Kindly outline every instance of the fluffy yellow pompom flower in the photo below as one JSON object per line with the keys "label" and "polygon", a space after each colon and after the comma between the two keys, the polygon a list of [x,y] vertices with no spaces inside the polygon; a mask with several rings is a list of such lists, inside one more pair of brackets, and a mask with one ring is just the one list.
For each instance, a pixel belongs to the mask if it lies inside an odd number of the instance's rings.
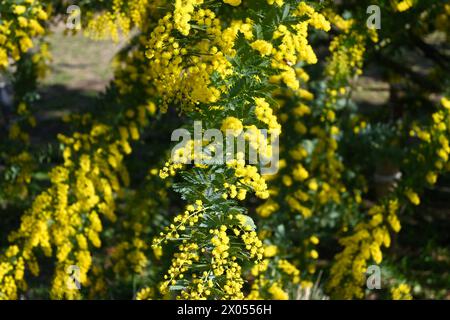
{"label": "fluffy yellow pompom flower", "polygon": [[412,297],[410,291],[410,287],[406,284],[401,284],[396,287],[391,288],[391,293],[393,301],[394,300],[412,300]]}
{"label": "fluffy yellow pompom flower", "polygon": [[319,239],[318,237],[313,235],[314,236],[311,236],[309,240],[310,240],[310,242],[316,245],[318,244],[320,240]]}
{"label": "fluffy yellow pompom flower", "polygon": [[0,67],[4,67],[8,66],[8,58],[6,52],[7,51],[1,48],[0,49]]}
{"label": "fluffy yellow pompom flower", "polygon": [[270,6],[271,5],[275,4],[280,7],[284,4],[284,0],[267,0],[267,2]]}
{"label": "fluffy yellow pompom flower", "polygon": [[275,256],[277,254],[278,250],[277,246],[273,245],[269,245],[264,248],[264,255],[267,259],[268,258]]}
{"label": "fluffy yellow pompom flower", "polygon": [[308,184],[308,188],[313,191],[317,191],[318,187],[318,185],[315,179],[312,179]]}
{"label": "fluffy yellow pompom flower", "polygon": [[224,3],[234,6],[237,6],[241,4],[241,0],[223,0]]}
{"label": "fluffy yellow pompom flower", "polygon": [[27,19],[23,17],[19,17],[18,20],[20,27],[22,27],[23,28],[28,26],[28,21]]}
{"label": "fluffy yellow pompom flower", "polygon": [[43,27],[39,24],[39,22],[33,19],[32,18],[29,22],[29,25],[31,29],[36,33],[34,34],[43,34],[45,31]]}
{"label": "fluffy yellow pompom flower", "polygon": [[234,117],[227,117],[223,122],[221,128],[222,131],[227,133],[229,132],[234,136],[236,137],[242,132],[243,128],[242,122],[238,119]]}
{"label": "fluffy yellow pompom flower", "polygon": [[154,294],[154,290],[151,288],[144,288],[138,292],[136,296],[136,300],[150,300]]}
{"label": "fluffy yellow pompom flower", "polygon": [[28,37],[21,37],[19,41],[20,48],[22,52],[26,52],[30,49],[33,48],[33,44],[32,40]]}
{"label": "fluffy yellow pompom flower", "polygon": [[395,8],[398,12],[402,12],[406,11],[412,7],[413,5],[413,1],[411,0],[404,0],[402,1],[397,3],[396,8]]}
{"label": "fluffy yellow pompom flower", "polygon": [[48,15],[44,10],[40,9],[38,12],[38,18],[41,20],[46,20],[48,19]]}
{"label": "fluffy yellow pompom flower", "polygon": [[307,170],[300,164],[298,164],[295,169],[294,169],[292,173],[294,177],[294,179],[298,181],[302,181],[308,178],[309,176],[309,174]]}
{"label": "fluffy yellow pompom flower", "polygon": [[319,255],[317,251],[315,250],[311,250],[310,253],[310,257],[313,259],[318,259]]}
{"label": "fluffy yellow pompom flower", "polygon": [[273,113],[272,109],[270,107],[269,103],[266,102],[264,98],[254,98],[255,103],[256,105],[255,110],[255,114],[258,119],[269,126],[269,132],[278,135],[281,133],[281,127],[279,123],[277,122],[277,118]]}
{"label": "fluffy yellow pompom flower", "polygon": [[278,300],[288,300],[289,298],[288,294],[276,283],[274,283],[268,290],[268,292],[272,295],[273,299]]}
{"label": "fluffy yellow pompom flower", "polygon": [[450,110],[450,100],[444,97],[441,100],[441,105],[442,103],[443,107]]}
{"label": "fluffy yellow pompom flower", "polygon": [[272,51],[273,48],[272,44],[264,40],[255,40],[251,45],[252,48],[260,52],[262,56],[270,55]]}
{"label": "fluffy yellow pompom flower", "polygon": [[26,10],[26,7],[22,5],[15,5],[14,8],[13,12],[18,15],[19,15],[23,14]]}
{"label": "fluffy yellow pompom flower", "polygon": [[405,190],[405,194],[411,202],[412,204],[416,205],[416,206],[420,204],[420,199],[418,195],[413,191],[409,189],[406,192]]}
{"label": "fluffy yellow pompom flower", "polygon": [[426,179],[429,184],[434,185],[436,183],[437,179],[437,174],[433,172],[429,172],[426,176]]}

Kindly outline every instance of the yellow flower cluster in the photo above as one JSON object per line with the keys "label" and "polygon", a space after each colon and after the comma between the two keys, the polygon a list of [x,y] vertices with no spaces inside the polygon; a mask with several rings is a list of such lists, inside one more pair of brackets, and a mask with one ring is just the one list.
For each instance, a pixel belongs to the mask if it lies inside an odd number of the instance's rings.
{"label": "yellow flower cluster", "polygon": [[330,21],[332,25],[336,26],[336,27],[344,32],[348,32],[355,22],[355,20],[353,19],[346,19],[344,18],[340,15],[330,10],[326,10],[325,13],[326,18]]}
{"label": "yellow flower cluster", "polygon": [[[131,152],[130,142],[139,138],[138,125],[134,114],[127,118],[116,132],[109,126],[94,122],[87,133],[76,132],[70,137],[59,135],[59,139],[64,146],[63,156],[64,164],[55,167],[49,174],[51,187],[36,197],[31,208],[24,215],[18,230],[10,234],[9,241],[19,248],[14,259],[10,257],[1,257],[0,262],[10,264],[10,273],[22,274],[24,261],[32,274],[37,275],[39,271],[34,252],[38,247],[48,256],[54,255],[56,259],[55,273],[50,294],[54,298],[78,298],[81,293],[77,290],[71,290],[67,285],[67,268],[73,264],[80,268],[80,284],[87,287],[90,283],[87,276],[92,266],[92,256],[90,248],[101,246],[100,233],[103,229],[100,214],[112,222],[116,221],[115,208],[115,193],[120,195],[121,185],[129,185],[128,173],[122,163],[125,155]],[[18,291],[10,289],[6,298],[15,298]],[[11,279],[6,276],[0,283],[0,288]],[[17,279],[20,289],[24,286],[23,279]],[[139,246],[139,242],[133,245]]]}
{"label": "yellow flower cluster", "polygon": [[[423,174],[423,179],[427,181],[428,184],[433,185],[437,182],[438,173],[449,169],[448,168],[450,151],[450,145],[448,136],[450,132],[450,126],[448,122],[450,118],[450,101],[445,96],[441,100],[442,109],[441,108],[431,116],[432,122],[421,127],[417,123],[413,123],[409,133],[411,137],[417,137],[422,142],[418,150],[414,154],[416,155],[419,162],[427,164],[428,168]],[[404,193],[409,201],[415,205],[420,205],[420,200],[419,196],[415,191],[410,188],[405,188]],[[431,158],[426,158],[418,153],[424,150],[432,150]]]}
{"label": "yellow flower cluster", "polygon": [[171,161],[167,161],[162,169],[160,170],[159,175],[161,179],[165,179],[169,177],[169,176],[173,176],[175,175],[177,170],[183,168],[183,164],[182,160],[188,153],[184,151],[185,149],[180,148],[175,155],[176,156],[175,160],[178,162],[172,163]]}
{"label": "yellow flower cluster", "polygon": [[[51,57],[48,51],[48,44],[37,37],[43,35],[45,31],[41,24],[45,23],[48,17],[43,4],[36,1],[25,1],[20,5],[4,4],[0,10],[1,19],[0,24],[0,73],[9,74],[15,81],[14,86],[22,87],[21,81],[27,81],[23,76],[31,77],[34,72],[37,78],[43,78],[47,70],[47,64]],[[34,156],[27,150],[30,146],[30,138],[29,129],[36,127],[36,119],[30,109],[30,102],[24,100],[27,98],[16,93],[14,97],[15,115],[9,121],[8,139],[19,148],[10,153],[6,160],[9,166],[18,168],[15,178],[8,181],[2,187],[10,199],[19,198],[24,199],[28,194],[28,185],[31,181],[31,174],[36,166]],[[7,69],[10,64],[16,66]],[[14,63],[22,59],[21,63]],[[33,68],[33,72],[27,70]]]}
{"label": "yellow flower cluster", "polygon": [[258,167],[251,165],[246,165],[245,163],[244,156],[241,152],[237,154],[237,159],[233,159],[227,162],[227,166],[231,168],[235,169],[235,176],[239,179],[239,183],[250,188],[255,191],[256,196],[262,199],[265,199],[269,197],[269,193],[267,189],[267,185],[265,180],[258,172]]}
{"label": "yellow flower cluster", "polygon": [[234,48],[234,42],[237,36],[238,32],[241,32],[244,36],[246,40],[251,40],[254,38],[253,31],[253,21],[247,17],[245,20],[233,20],[227,28],[223,30],[222,35],[222,49],[224,53],[230,56],[235,56],[236,52]]}
{"label": "yellow flower cluster", "polygon": [[224,133],[230,133],[234,136],[236,137],[240,135],[243,129],[243,125],[241,121],[238,119],[234,117],[228,117],[223,120],[222,124],[221,129]]}
{"label": "yellow flower cluster", "polygon": [[191,27],[189,23],[191,19],[191,16],[195,9],[195,7],[200,5],[205,1],[201,0],[175,0],[174,19],[174,24],[176,29],[184,36],[188,36]]}
{"label": "yellow flower cluster", "polygon": [[273,283],[268,290],[268,291],[272,296],[274,300],[288,300],[289,298],[289,296],[282,288],[278,283]]}
{"label": "yellow flower cluster", "polygon": [[148,263],[148,259],[145,253],[144,253],[148,246],[144,240],[139,238],[139,235],[136,235],[132,242],[123,242],[116,246],[111,258],[118,262],[113,265],[113,271],[117,274],[125,274],[130,271],[136,274],[141,274]]}
{"label": "yellow flower cluster", "polygon": [[177,215],[172,221],[176,224],[172,224],[168,227],[166,227],[165,233],[163,232],[160,233],[160,237],[153,239],[152,247],[161,247],[161,242],[167,242],[168,239],[178,239],[180,236],[180,232],[185,231],[187,227],[192,227],[199,222],[199,220],[203,217],[202,213],[204,209],[203,207],[203,203],[201,200],[197,200],[194,205],[190,205],[186,206],[186,210],[181,214]]}
{"label": "yellow flower cluster", "polygon": [[407,189],[405,192],[405,194],[408,198],[412,204],[416,205],[416,206],[420,204],[420,199],[417,193],[416,193],[410,189]]}
{"label": "yellow flower cluster", "polygon": [[391,293],[393,301],[394,300],[412,300],[411,291],[411,289],[407,284],[403,283],[391,288]]}
{"label": "yellow flower cluster", "polygon": [[120,39],[120,32],[122,32],[124,36],[128,36],[133,27],[141,28],[143,27],[148,13],[152,12],[156,9],[158,1],[140,0],[113,0],[111,10],[97,15],[95,15],[90,12],[88,14],[88,21],[84,34],[89,37],[96,40],[112,38],[117,43]]}
{"label": "yellow flower cluster", "polygon": [[269,199],[266,201],[261,205],[257,207],[256,212],[260,217],[265,218],[269,217],[270,216],[278,210],[279,210],[279,206],[276,202],[271,199]]}
{"label": "yellow flower cluster", "polygon": [[255,40],[251,45],[252,48],[258,51],[262,56],[266,56],[271,55],[273,48],[273,47],[271,43],[264,40]]}
{"label": "yellow flower cluster", "polygon": [[136,295],[136,300],[151,300],[154,294],[154,290],[151,289],[153,288],[143,288],[143,289],[139,291]]}
{"label": "yellow flower cluster", "polygon": [[[330,122],[330,126],[324,128],[317,126],[309,128],[304,124],[310,121],[311,109],[303,103],[304,99],[310,99],[310,95],[305,96],[305,92],[299,90],[295,92],[299,98],[299,102],[288,109],[283,105],[284,101],[280,101],[281,105],[280,121],[289,122],[286,126],[291,127],[301,135],[312,134],[319,141],[309,153],[303,145],[290,146],[286,156],[289,158],[291,164],[289,168],[284,169],[286,160],[282,158],[280,162],[280,172],[276,177],[283,186],[282,190],[273,190],[274,197],[270,199],[257,208],[256,212],[263,217],[268,217],[279,208],[281,203],[287,203],[291,211],[300,213],[305,218],[311,217],[314,208],[319,211],[318,206],[325,205],[331,201],[337,204],[341,203],[341,196],[346,190],[341,179],[341,173],[343,169],[343,163],[336,157],[337,143],[335,137],[339,130],[333,123],[336,119],[335,113],[331,110],[326,110],[324,120]],[[307,259],[317,259],[317,251],[305,248]],[[303,69],[297,69],[295,73],[303,81],[308,81],[308,76]],[[311,13],[312,8],[301,6],[303,11]],[[310,265],[307,270],[313,273],[315,265]],[[336,97],[332,97],[332,101],[326,102],[332,106]],[[324,162],[324,154],[327,160]]]}
{"label": "yellow flower cluster", "polygon": [[282,259],[278,261],[278,265],[279,269],[283,271],[283,272],[292,277],[292,282],[295,284],[300,282],[300,271],[292,264],[289,261]]}
{"label": "yellow flower cluster", "polygon": [[[328,63],[326,72],[331,77],[340,80],[346,79],[354,74],[359,75],[363,72],[361,71],[363,60],[363,56],[365,52],[365,43],[366,39],[365,35],[356,33],[358,31],[349,31],[348,33],[344,33],[334,38],[331,43],[329,48],[332,53]],[[349,43],[349,39],[352,39],[352,46],[344,45],[344,43]]]}
{"label": "yellow flower cluster", "polygon": [[9,57],[16,61],[20,59],[22,55],[34,46],[32,38],[45,34],[45,31],[41,24],[48,20],[48,15],[41,1],[31,0],[24,0],[19,5],[7,4],[2,7],[0,26],[0,70],[9,66]]}
{"label": "yellow flower cluster", "polygon": [[248,232],[243,232],[241,237],[244,243],[247,250],[249,250],[250,254],[251,257],[260,260],[263,258],[264,251],[261,240],[258,237],[255,231],[252,231]]}
{"label": "yellow flower cluster", "polygon": [[410,136],[414,137],[415,136],[426,143],[427,145],[431,145],[435,148],[435,152],[437,159],[434,164],[435,170],[441,170],[449,160],[450,150],[450,144],[448,134],[450,131],[450,126],[447,121],[450,117],[450,102],[445,96],[440,100],[443,108],[432,114],[433,124],[423,129],[414,123],[410,132]]}
{"label": "yellow flower cluster", "polygon": [[185,243],[179,246],[179,252],[175,254],[173,259],[172,264],[167,273],[164,277],[165,281],[161,284],[159,289],[162,293],[166,293],[169,287],[169,286],[177,284],[177,279],[182,279],[184,274],[189,268],[193,263],[199,260],[198,249],[198,245],[194,243]]}
{"label": "yellow flower cluster", "polygon": [[284,0],[267,0],[267,3],[271,5],[274,5],[275,4],[280,7],[284,4]]}
{"label": "yellow flower cluster", "polygon": [[227,229],[226,225],[221,225],[220,229],[210,230],[210,233],[213,234],[213,239],[212,237],[211,242],[214,247],[212,251],[213,267],[213,271],[216,276],[220,276],[224,273],[224,269],[222,265],[226,262],[229,255],[228,253],[229,247],[229,238],[226,233]]}
{"label": "yellow flower cluster", "polygon": [[258,119],[259,120],[267,125],[269,129],[269,133],[272,134],[277,135],[281,134],[281,125],[278,123],[277,118],[273,113],[273,112],[269,105],[264,98],[254,98],[255,103],[256,105],[255,110],[255,114]]}
{"label": "yellow flower cluster", "polygon": [[295,180],[299,181],[303,181],[307,179],[309,176],[309,174],[307,170],[300,164],[298,164],[293,170],[292,174]]}
{"label": "yellow flower cluster", "polygon": [[301,1],[293,15],[300,17],[307,17],[307,19],[289,27],[280,24],[273,34],[273,40],[279,41],[281,38],[281,44],[272,50],[272,67],[280,70],[280,73],[271,77],[271,81],[276,83],[281,82],[285,83],[288,87],[294,90],[300,90],[299,86],[299,82],[296,77],[296,70],[294,66],[300,62],[304,62],[307,64],[313,64],[317,62],[317,57],[309,44],[307,39],[308,33],[308,26],[310,25],[315,28],[327,31],[330,29],[330,25],[323,15],[317,12],[310,6]]}
{"label": "yellow flower cluster", "polygon": [[211,10],[201,9],[194,12],[191,19],[198,27],[197,33],[203,30],[212,40],[200,40],[196,43],[189,42],[189,48],[185,48],[172,34],[175,29],[174,16],[170,13],[166,14],[158,23],[151,33],[146,54],[150,61],[149,69],[149,76],[159,94],[163,100],[163,107],[173,101],[183,102],[183,107],[189,109],[199,103],[214,103],[220,97],[221,93],[217,88],[210,86],[210,76],[214,71],[223,76],[231,72],[229,63],[223,50],[233,46],[228,43],[234,39],[224,40],[220,21]]}
{"label": "yellow flower cluster", "polygon": [[234,6],[237,6],[241,4],[241,0],[223,0],[224,3]]}
{"label": "yellow flower cluster", "polygon": [[[331,12],[324,16],[303,1],[284,6],[284,0],[267,0],[271,10],[281,12],[287,8],[289,19],[280,19],[270,32],[260,32],[261,20],[256,16],[233,20],[246,14],[247,3],[240,9],[223,5],[240,6],[241,0],[206,1],[202,0],[176,0],[171,2],[142,0],[114,0],[104,5],[112,10],[96,16],[89,14],[87,33],[96,38],[111,36],[117,41],[121,32],[128,34],[135,27],[141,28],[129,51],[117,61],[114,84],[120,94],[139,99],[144,95],[162,103],[161,111],[165,112],[170,105],[194,119],[202,119],[238,136],[246,129],[245,138],[255,150],[263,150],[268,158],[274,152],[256,123],[277,134],[288,130],[303,137],[300,141],[289,141],[281,149],[280,174],[262,178],[257,166],[247,165],[244,154],[239,154],[225,166],[196,165],[195,171],[221,177],[205,192],[194,193],[206,201],[214,197],[221,207],[190,199],[186,208],[152,243],[153,254],[157,260],[162,257],[162,243],[176,242],[178,250],[159,288],[164,297],[170,297],[170,292],[179,291],[178,299],[244,298],[244,281],[250,280],[251,292],[246,298],[288,299],[297,285],[310,285],[301,279],[316,271],[318,237],[306,235],[292,254],[296,258],[288,262],[282,246],[268,238],[271,226],[288,226],[294,229],[314,221],[305,219],[329,205],[337,206],[343,203],[358,208],[365,188],[346,190],[343,163],[337,151],[340,132],[337,122],[340,116],[336,107],[338,99],[347,94],[348,79],[361,71],[366,41],[376,36],[376,32],[356,30],[356,20],[347,20]],[[102,219],[116,220],[116,199],[131,191],[124,189],[130,179],[123,163],[132,150],[131,143],[140,139],[140,129],[147,124],[147,115],[157,113],[154,102],[147,101],[135,108],[126,110],[116,127],[89,120],[90,129],[62,137],[64,164],[54,168],[49,175],[51,187],[38,196],[22,219],[19,230],[10,235],[11,244],[0,258],[0,298],[17,298],[19,292],[26,289],[24,273],[39,274],[36,252],[55,257],[56,267],[51,293],[53,298],[79,298],[79,292],[66,290],[67,267],[74,264],[80,266],[82,285],[101,292],[105,286],[102,268],[110,268],[117,276],[129,276],[128,272],[142,274],[149,262],[146,234],[145,207],[135,208],[140,212],[123,219],[121,226],[128,234],[117,241],[108,253],[108,266],[95,265],[94,248],[101,247]],[[381,248],[390,246],[390,230],[398,232],[401,227],[397,214],[400,200],[407,200],[416,206],[420,204],[420,188],[410,185],[397,187],[397,193],[369,210],[367,221],[358,223],[352,232],[339,240],[344,249],[337,257],[331,272],[330,289],[340,298],[363,297],[361,283],[369,260],[380,263],[383,257]],[[33,37],[43,34],[42,24],[48,18],[41,0],[21,0],[19,4],[8,6],[0,24],[0,68],[4,67],[34,46]],[[426,127],[413,124],[410,135],[421,139],[417,161],[430,164],[420,177],[430,185],[436,184],[439,173],[449,168],[450,100],[442,98],[443,108],[432,115],[432,124]],[[317,57],[308,41],[310,27],[326,31],[330,29],[328,19],[343,32],[330,43],[331,56],[326,67],[327,85],[325,102],[306,106],[315,96],[303,88],[310,79],[303,66],[317,62]],[[242,63],[237,37],[240,32],[246,45],[254,49],[255,58],[271,68],[270,80],[277,87],[271,92],[257,92],[230,97],[234,89],[246,91],[246,86],[236,86],[235,79],[264,83],[269,76],[261,73],[249,77],[235,66]],[[166,162],[158,176],[164,179],[186,168],[182,163],[197,159],[193,152],[195,145],[205,146],[205,141],[191,141],[174,153],[174,157]],[[255,211],[269,227],[257,233],[253,221],[238,204],[252,192],[265,201]],[[16,182],[24,185],[31,180],[32,158],[27,152],[7,159],[22,167]],[[27,142],[30,136],[15,123],[8,132],[11,139]],[[410,287],[402,285],[390,290],[394,299],[410,298]],[[394,10],[401,12],[411,9],[415,0],[395,1]],[[145,288],[137,294],[136,299],[151,299],[161,294],[150,288]],[[281,210],[301,213],[285,217],[274,214]],[[27,105],[18,104],[18,115],[27,115]],[[245,279],[248,264],[242,262],[255,262],[249,278]],[[215,16],[224,12],[240,12],[235,16]],[[362,122],[353,131],[358,134],[367,124]],[[168,198],[163,191],[151,196],[157,198]],[[425,159],[425,148],[433,156]],[[31,116],[27,121],[33,126],[34,120]],[[444,15],[444,29],[449,19]],[[170,184],[170,178],[159,183]],[[278,99],[280,108],[273,109]]]}
{"label": "yellow flower cluster", "polygon": [[414,4],[414,0],[393,0],[395,1],[391,1],[393,6],[395,10],[399,12],[403,12],[409,10]]}
{"label": "yellow flower cluster", "polygon": [[244,139],[249,143],[250,147],[257,151],[260,157],[266,157],[264,158],[269,159],[272,157],[273,153],[271,142],[270,140],[273,138],[277,139],[277,135],[270,137],[271,139],[262,133],[263,132],[254,125],[246,126],[245,127]]}
{"label": "yellow flower cluster", "polygon": [[[226,281],[224,285],[224,290],[225,292],[224,299],[242,299],[243,297],[242,289],[244,281],[241,277],[241,268],[236,262],[236,256],[229,256],[229,249],[230,239],[226,233],[227,227],[223,224],[220,229],[210,230],[210,232],[213,236],[211,242],[214,247],[212,251],[211,266],[213,272],[215,276],[226,275]],[[252,246],[248,245],[247,250]]]}
{"label": "yellow flower cluster", "polygon": [[[264,249],[257,235],[247,223],[246,217],[241,215],[227,217],[238,223],[230,229],[227,225],[222,225],[217,229],[209,229],[210,241],[207,241],[212,245],[200,248],[197,244],[189,243],[187,239],[183,239],[183,244],[179,246],[179,251],[172,260],[172,265],[165,276],[165,280],[160,287],[162,294],[167,293],[167,289],[186,279],[192,278],[187,288],[181,292],[179,297],[185,299],[204,299],[210,296],[212,289],[217,286],[223,291],[223,299],[243,299],[242,289],[244,282],[241,275],[241,268],[237,261],[237,257],[230,255],[231,244],[229,231],[235,237],[240,237],[250,257],[259,262],[263,257]],[[174,223],[167,228],[166,233],[161,233],[159,237],[153,240],[153,248],[160,248],[162,242],[166,242],[172,239],[180,239],[183,232],[192,232],[199,224],[204,215],[203,201],[197,200],[194,205],[188,205],[184,214],[174,217]],[[207,262],[210,267],[209,271],[203,272],[200,276],[195,273],[195,263],[203,263]],[[218,283],[217,280],[213,281],[212,277],[218,279],[224,278],[224,282]],[[206,251],[210,254],[205,255]]]}
{"label": "yellow flower cluster", "polygon": [[17,198],[23,199],[29,194],[28,185],[31,181],[32,175],[36,166],[36,165],[32,156],[28,151],[21,151],[18,155],[12,156],[8,159],[8,165],[13,165],[20,168],[17,176],[13,182],[9,183],[5,186],[3,191],[7,194],[12,198],[19,197]]}
{"label": "yellow flower cluster", "polygon": [[247,190],[243,188],[239,188],[239,186],[225,182],[223,186],[227,191],[228,192],[223,194],[223,198],[227,199],[229,197],[232,199],[236,198],[239,200],[245,200],[247,194]]}
{"label": "yellow flower cluster", "polygon": [[257,299],[263,299],[288,300],[289,296],[285,289],[289,286],[306,285],[306,282],[300,282],[300,270],[287,260],[277,258],[278,251],[276,246],[272,245],[266,247],[265,252],[265,258],[260,264],[253,267],[251,271],[255,279],[252,284],[250,293],[246,297],[246,299],[254,300]]}
{"label": "yellow flower cluster", "polygon": [[[420,205],[420,199],[418,194],[411,186],[397,186],[399,199],[393,198],[384,205],[374,206],[369,212],[371,219],[368,223],[359,223],[356,227],[353,234],[340,240],[344,246],[344,250],[336,256],[336,261],[331,270],[331,281],[328,287],[339,297],[344,298],[363,297],[363,292],[361,288],[367,260],[371,258],[377,264],[382,261],[381,244],[388,248],[390,242],[390,237],[387,229],[388,225],[393,232],[399,232],[401,227],[397,214],[400,198],[406,198],[412,205]],[[449,145],[447,137],[448,131],[447,122],[448,124],[450,105],[445,97],[441,101],[443,108],[432,115],[432,123],[426,127],[420,128],[417,124],[413,124],[410,135],[418,137],[422,142],[411,154],[419,154],[416,161],[433,166],[427,171],[421,172],[417,175],[417,179],[422,179],[433,185],[436,181],[438,172],[447,170]],[[410,297],[408,286],[400,286],[392,290],[392,294],[397,298]],[[427,153],[420,153],[426,147]],[[428,158],[422,155],[429,154]],[[351,269],[351,272],[345,271]]]}
{"label": "yellow flower cluster", "polygon": [[[204,0],[175,0],[174,19],[175,28],[183,35],[188,37],[191,27],[189,23],[191,21],[192,15],[195,10],[195,7],[201,6],[204,2]],[[229,4],[233,6],[237,6],[241,4],[241,0],[223,0],[224,3]]]}
{"label": "yellow flower cluster", "polygon": [[264,247],[264,257],[266,258],[270,258],[275,256],[278,252],[278,247],[274,245],[268,245]]}
{"label": "yellow flower cluster", "polygon": [[362,288],[364,282],[367,265],[367,260],[372,260],[377,264],[381,263],[382,257],[381,246],[390,247],[391,239],[387,226],[388,224],[394,232],[400,231],[400,224],[396,214],[398,210],[398,200],[391,200],[385,205],[375,206],[370,209],[369,214],[372,218],[368,223],[362,222],[355,227],[354,233],[339,240],[340,244],[344,246],[344,250],[335,256],[336,260],[331,269],[331,277],[327,288],[332,291],[335,296],[343,299],[362,298],[364,293]]}
{"label": "yellow flower cluster", "polygon": [[296,193],[292,196],[290,195],[286,196],[286,200],[292,210],[298,212],[304,216],[302,217],[309,218],[312,214],[312,213],[311,209],[301,204],[300,201],[307,201],[309,197],[308,196],[308,195],[300,191]]}

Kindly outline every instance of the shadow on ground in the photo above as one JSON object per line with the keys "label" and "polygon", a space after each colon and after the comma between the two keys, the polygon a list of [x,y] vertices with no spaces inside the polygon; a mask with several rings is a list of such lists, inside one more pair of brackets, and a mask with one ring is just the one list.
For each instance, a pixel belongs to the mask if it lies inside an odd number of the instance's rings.
{"label": "shadow on ground", "polygon": [[95,91],[88,91],[81,89],[69,88],[63,85],[53,85],[40,88],[39,93],[41,98],[35,105],[35,115],[38,123],[37,127],[33,130],[32,139],[34,143],[50,142],[55,140],[58,133],[65,133],[69,126],[63,122],[63,117],[70,114],[77,113],[84,113],[89,111],[95,104],[99,93]]}

